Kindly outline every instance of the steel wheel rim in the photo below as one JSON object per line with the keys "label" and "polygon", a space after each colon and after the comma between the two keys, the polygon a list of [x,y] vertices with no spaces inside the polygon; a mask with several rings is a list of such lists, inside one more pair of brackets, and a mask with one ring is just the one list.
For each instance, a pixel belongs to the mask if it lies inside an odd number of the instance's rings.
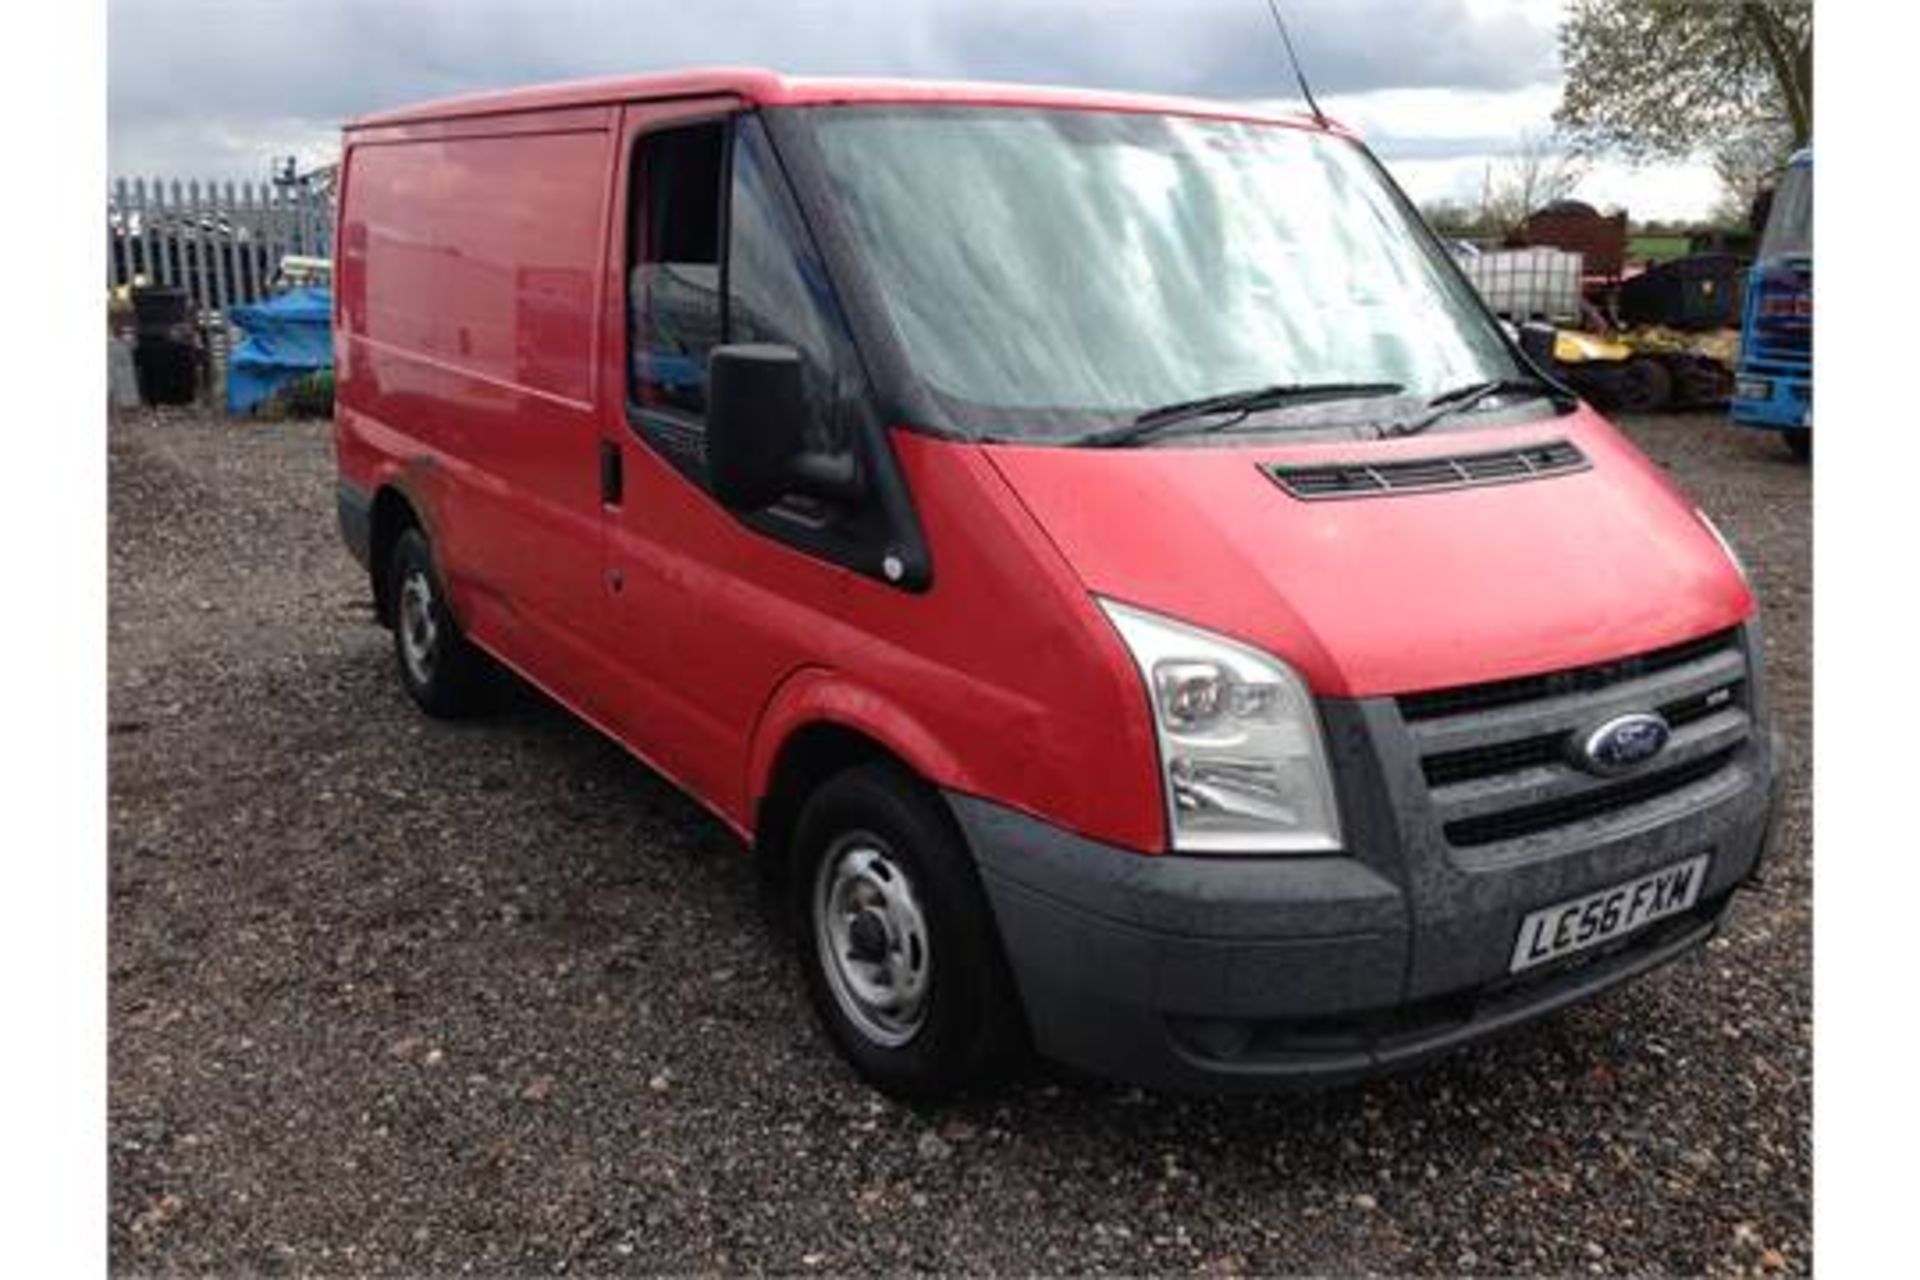
{"label": "steel wheel rim", "polygon": [[438,633],[431,582],[423,570],[413,569],[403,580],[399,608],[398,626],[403,659],[414,682],[423,685],[430,682],[437,653]]}
{"label": "steel wheel rim", "polygon": [[898,1047],[910,1042],[925,1024],[931,990],[932,958],[926,920],[909,877],[876,836],[857,831],[838,838],[821,860],[814,881],[812,924],[820,962],[838,1007],[866,1039],[884,1047]]}

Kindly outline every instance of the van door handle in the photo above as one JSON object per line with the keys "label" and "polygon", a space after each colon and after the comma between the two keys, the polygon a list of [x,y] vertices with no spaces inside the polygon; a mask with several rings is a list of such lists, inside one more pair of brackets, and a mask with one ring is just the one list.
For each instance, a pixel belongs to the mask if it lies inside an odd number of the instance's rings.
{"label": "van door handle", "polygon": [[600,497],[603,505],[616,506],[621,504],[623,496],[623,464],[619,443],[603,439],[599,445],[599,463]]}

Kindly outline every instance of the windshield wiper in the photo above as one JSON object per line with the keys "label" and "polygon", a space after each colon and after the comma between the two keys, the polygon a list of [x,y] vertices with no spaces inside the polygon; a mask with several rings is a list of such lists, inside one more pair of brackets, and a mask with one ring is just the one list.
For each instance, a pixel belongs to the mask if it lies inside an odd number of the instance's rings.
{"label": "windshield wiper", "polygon": [[1562,389],[1542,379],[1530,377],[1505,377],[1465,385],[1442,392],[1430,398],[1416,417],[1384,424],[1379,430],[1380,438],[1402,437],[1423,432],[1447,417],[1469,411],[1487,398],[1501,393],[1524,393],[1553,400],[1557,407],[1565,409],[1574,407]]}
{"label": "windshield wiper", "polygon": [[1140,413],[1131,422],[1081,436],[1070,443],[1093,447],[1112,447],[1133,444],[1168,432],[1172,428],[1217,415],[1231,415],[1226,421],[1214,424],[1208,429],[1222,429],[1254,412],[1277,407],[1387,396],[1402,393],[1403,385],[1389,382],[1326,382],[1272,385],[1159,406]]}

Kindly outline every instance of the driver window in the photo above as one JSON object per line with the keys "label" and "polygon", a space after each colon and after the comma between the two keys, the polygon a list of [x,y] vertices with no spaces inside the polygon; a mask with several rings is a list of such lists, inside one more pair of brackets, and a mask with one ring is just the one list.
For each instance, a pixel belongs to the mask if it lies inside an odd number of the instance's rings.
{"label": "driver window", "polygon": [[629,197],[631,266],[628,297],[630,333],[629,390],[632,402],[643,409],[668,412],[679,426],[699,429],[706,409],[706,361],[709,350],[722,340],[724,325],[721,237],[726,122],[707,121],[645,135],[639,141]]}
{"label": "driver window", "polygon": [[850,449],[860,386],[848,328],[823,264],[790,195],[763,122],[748,113],[730,120],[706,120],[641,135],[631,170],[628,295],[629,327],[628,392],[636,428],[688,477],[704,483],[707,359],[713,347],[727,341],[792,345],[801,355],[812,447],[835,454]]}

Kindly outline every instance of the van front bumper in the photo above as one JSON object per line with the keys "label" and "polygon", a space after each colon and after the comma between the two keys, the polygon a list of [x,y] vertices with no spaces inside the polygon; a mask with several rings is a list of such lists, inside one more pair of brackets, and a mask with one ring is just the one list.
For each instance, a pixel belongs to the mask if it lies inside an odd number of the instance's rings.
{"label": "van front bumper", "polygon": [[[1100,844],[976,797],[947,795],[981,872],[1036,1048],[1051,1059],[1110,1078],[1184,1091],[1228,1092],[1333,1083],[1369,1076],[1478,1040],[1588,997],[1678,958],[1714,936],[1738,887],[1757,877],[1775,806],[1774,744],[1762,734],[1710,792],[1664,822],[1583,830],[1576,841],[1466,873],[1443,849],[1420,837],[1418,815],[1390,804],[1359,832],[1364,846],[1342,856],[1223,856],[1145,855]],[[1515,975],[1507,971],[1521,919],[1531,910],[1613,885],[1704,850],[1711,857],[1694,907],[1606,945]],[[1431,858],[1452,863],[1443,877],[1424,865]]]}

